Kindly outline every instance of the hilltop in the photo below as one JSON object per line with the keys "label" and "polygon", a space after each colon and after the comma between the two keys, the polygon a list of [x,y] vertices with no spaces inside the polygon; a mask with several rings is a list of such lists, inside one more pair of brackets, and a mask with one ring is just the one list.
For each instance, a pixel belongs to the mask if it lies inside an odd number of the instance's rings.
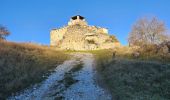
{"label": "hilltop", "polygon": [[121,45],[120,44],[120,43],[114,35],[109,35],[108,30],[105,28],[103,28],[95,26],[89,26],[86,21],[85,18],[79,15],[75,16],[73,16],[68,23],[68,26],[66,26],[62,28],[57,29],[53,29],[51,32],[51,46],[52,46],[56,47],[60,49],[75,50],[92,50],[107,49],[114,48]]}

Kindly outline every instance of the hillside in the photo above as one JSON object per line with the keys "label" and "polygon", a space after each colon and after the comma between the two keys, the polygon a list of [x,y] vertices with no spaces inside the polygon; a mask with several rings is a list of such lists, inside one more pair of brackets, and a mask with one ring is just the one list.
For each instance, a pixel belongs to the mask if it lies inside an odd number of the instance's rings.
{"label": "hillside", "polygon": [[41,81],[45,79],[49,72],[53,70],[56,66],[60,64],[65,60],[67,59],[67,57],[65,53],[59,51],[55,51],[49,48],[50,47],[35,45],[36,44],[24,43],[17,43],[2,41],[0,41],[0,98],[1,100],[4,99],[10,95],[14,94],[31,85],[35,83],[41,82]]}
{"label": "hillside", "polygon": [[91,52],[95,55],[96,63],[96,68],[100,77],[99,78],[101,81],[102,86],[107,88],[111,93],[114,99],[117,100],[169,100],[170,98],[170,89],[169,85],[170,81],[170,55],[168,54],[164,55],[160,54],[157,54],[152,51],[146,52],[146,48],[145,47],[145,51],[141,53],[139,57],[136,57],[132,55],[132,49],[128,47],[123,47],[125,48],[120,48],[116,50],[105,50],[95,51]]}
{"label": "hillside", "polygon": [[[110,100],[114,98],[116,100],[133,100],[131,99],[153,100],[157,99],[162,100],[166,100],[170,99],[169,94],[169,84],[170,80],[169,78],[170,74],[169,53],[165,52],[160,49],[158,53],[154,52],[155,48],[147,47],[149,48],[139,49],[140,56],[138,58],[132,54],[138,50],[133,48],[127,47],[123,47],[106,50],[100,50],[79,52],[71,51],[66,52],[64,51],[56,51],[53,49],[46,46],[41,46],[33,44],[23,43],[19,43],[21,44],[11,42],[1,41],[0,44],[0,86],[0,99],[5,99],[10,97],[10,100],[16,99],[19,100],[28,99],[32,98],[46,100],[50,99],[54,100],[57,99],[61,100],[74,97],[75,99],[80,98],[86,98],[96,100],[99,98],[104,98],[107,96],[106,100]],[[69,59],[66,53],[72,55]]]}

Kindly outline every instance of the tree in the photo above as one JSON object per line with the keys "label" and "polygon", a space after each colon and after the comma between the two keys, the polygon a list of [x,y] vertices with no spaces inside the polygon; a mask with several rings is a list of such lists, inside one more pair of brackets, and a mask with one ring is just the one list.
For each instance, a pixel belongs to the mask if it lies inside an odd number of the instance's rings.
{"label": "tree", "polygon": [[10,35],[10,33],[6,27],[0,25],[0,39],[5,39],[6,37],[6,36]]}
{"label": "tree", "polygon": [[167,40],[168,38],[166,37],[169,37],[165,34],[166,30],[165,24],[161,21],[160,21],[155,17],[154,17],[150,19],[144,18],[140,19],[133,25],[132,30],[129,35],[128,40],[130,45],[135,45],[140,46],[150,44],[159,44]]}

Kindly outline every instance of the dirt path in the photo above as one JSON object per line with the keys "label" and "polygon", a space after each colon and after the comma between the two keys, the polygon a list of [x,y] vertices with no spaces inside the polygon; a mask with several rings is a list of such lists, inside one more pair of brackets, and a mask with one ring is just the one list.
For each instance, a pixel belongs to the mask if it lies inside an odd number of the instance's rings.
{"label": "dirt path", "polygon": [[95,77],[94,77],[96,73],[94,69],[93,68],[94,59],[92,54],[84,53],[77,53],[72,55],[73,56],[71,60],[68,60],[66,61],[62,64],[58,66],[57,67],[53,73],[43,82],[42,83],[24,91],[24,92],[19,94],[19,95],[12,97],[8,98],[11,100],[111,100],[111,96],[107,93],[100,87],[95,83]]}

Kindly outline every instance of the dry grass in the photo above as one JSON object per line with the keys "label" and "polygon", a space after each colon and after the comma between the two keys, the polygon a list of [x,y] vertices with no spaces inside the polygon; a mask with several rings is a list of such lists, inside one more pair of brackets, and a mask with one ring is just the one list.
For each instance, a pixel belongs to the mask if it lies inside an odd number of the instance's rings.
{"label": "dry grass", "polygon": [[78,82],[78,80],[75,80],[74,77],[74,73],[80,71],[83,67],[83,63],[81,62],[79,63],[74,66],[73,67],[72,69],[65,73],[64,78],[58,82],[64,84],[65,88],[66,89],[70,87],[72,85]]}
{"label": "dry grass", "polygon": [[152,60],[152,62],[148,57],[147,61],[145,58],[133,59],[134,58],[127,54],[132,51],[128,50],[130,51],[126,50],[123,54],[122,52],[126,49],[130,49],[128,48],[124,48],[120,50],[120,47],[119,50],[119,54],[116,55],[118,56],[113,57],[113,50],[94,51],[91,53],[94,53],[96,58],[97,65],[96,68],[106,86],[110,91],[115,99],[116,100],[169,100],[170,98],[170,85],[169,87],[170,81],[170,65],[166,62],[158,62],[157,58],[155,61],[151,56]]}
{"label": "dry grass", "polygon": [[[168,54],[164,54],[163,52],[159,52],[155,49],[157,48],[153,46],[143,47],[145,48],[132,47],[125,46],[117,48],[116,48],[112,50],[111,49],[109,53],[113,54],[113,52],[116,52],[116,57],[130,59],[135,59],[143,61],[151,61],[156,62],[154,61],[158,62],[167,63],[165,62],[170,62],[170,53]],[[137,52],[140,54],[139,57],[135,57],[134,58],[133,53]]]}
{"label": "dry grass", "polygon": [[72,68],[69,72],[74,73],[80,71],[83,67],[83,62],[81,60],[80,63],[79,63]]}
{"label": "dry grass", "polygon": [[35,83],[40,82],[45,78],[41,76],[43,76],[46,75],[49,71],[56,67],[56,65],[61,64],[65,59],[66,61],[67,57],[64,53],[59,51],[55,51],[49,48],[50,47],[35,45],[36,44],[23,43],[21,44],[3,41],[0,41],[0,99],[4,99],[10,95],[19,91]]}

